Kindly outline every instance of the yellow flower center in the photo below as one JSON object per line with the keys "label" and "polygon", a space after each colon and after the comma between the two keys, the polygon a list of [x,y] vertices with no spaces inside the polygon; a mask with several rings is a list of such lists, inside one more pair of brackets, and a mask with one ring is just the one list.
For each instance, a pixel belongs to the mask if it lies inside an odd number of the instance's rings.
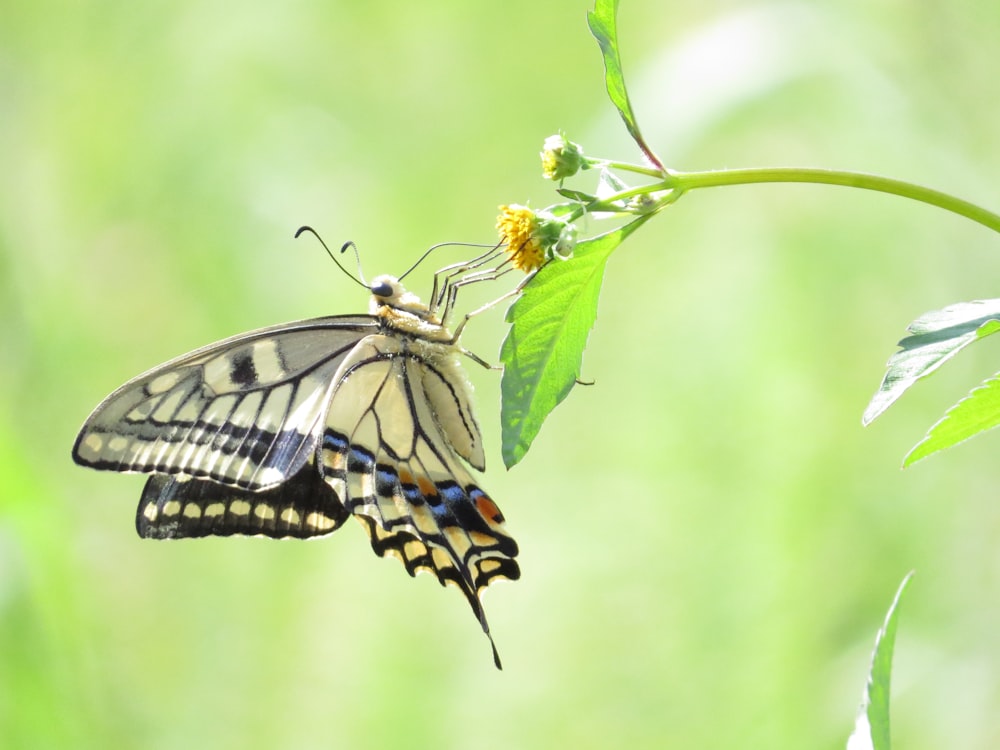
{"label": "yellow flower center", "polygon": [[509,254],[514,267],[527,273],[540,267],[544,261],[544,252],[540,242],[535,233],[538,227],[538,219],[532,210],[524,206],[513,204],[500,206],[500,213],[496,226],[502,240],[507,242]]}

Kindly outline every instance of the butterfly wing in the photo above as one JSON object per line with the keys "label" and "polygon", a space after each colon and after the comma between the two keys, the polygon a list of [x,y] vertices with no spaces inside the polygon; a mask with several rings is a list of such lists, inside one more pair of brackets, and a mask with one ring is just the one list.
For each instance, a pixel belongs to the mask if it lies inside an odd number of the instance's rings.
{"label": "butterfly wing", "polygon": [[[104,470],[183,475],[250,491],[266,490],[289,482],[315,454],[335,375],[343,359],[360,340],[377,329],[377,322],[369,316],[333,316],[257,330],[213,344],[161,365],[123,385],[100,404],[85,422],[72,451],[76,463]],[[182,496],[192,490],[176,489]]]}
{"label": "butterfly wing", "polygon": [[235,535],[261,535],[277,538],[295,537],[304,538],[329,534],[338,529],[350,515],[338,496],[324,480],[311,459],[295,476],[277,487],[254,492],[210,481],[200,480],[181,475],[154,474],[147,480],[136,516],[136,527],[139,537],[161,539]]}
{"label": "butterfly wing", "polygon": [[376,554],[397,556],[412,576],[423,569],[432,572],[442,584],[453,584],[463,592],[488,636],[489,629],[478,594],[497,578],[518,579],[517,544],[506,532],[502,513],[464,467],[460,455],[482,465],[482,441],[471,410],[468,385],[454,356],[444,345],[378,335],[363,340],[342,363],[327,419],[318,462],[329,484],[364,525]]}

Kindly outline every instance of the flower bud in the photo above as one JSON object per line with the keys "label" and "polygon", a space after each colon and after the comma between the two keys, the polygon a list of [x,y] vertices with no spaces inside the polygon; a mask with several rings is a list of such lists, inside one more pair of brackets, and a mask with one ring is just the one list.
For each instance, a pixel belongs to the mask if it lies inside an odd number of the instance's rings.
{"label": "flower bud", "polygon": [[566,139],[562,133],[550,136],[545,140],[541,154],[543,170],[543,176],[548,179],[561,180],[572,176],[582,169],[589,168],[589,163],[583,155],[582,146]]}

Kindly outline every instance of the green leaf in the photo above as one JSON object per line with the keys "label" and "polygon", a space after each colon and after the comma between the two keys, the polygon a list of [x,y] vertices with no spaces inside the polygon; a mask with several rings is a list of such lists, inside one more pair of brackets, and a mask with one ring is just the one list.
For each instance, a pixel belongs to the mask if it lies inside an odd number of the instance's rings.
{"label": "green leaf", "polygon": [[956,304],[939,311],[927,312],[908,326],[910,334],[899,342],[900,350],[889,359],[886,373],[877,393],[873,397],[863,415],[863,424],[867,425],[881,414],[918,380],[930,374],[965,347],[976,341],[1000,330],[1000,298]]}
{"label": "green leaf", "polygon": [[501,388],[502,453],[505,464],[509,469],[523,458],[548,415],[569,393],[580,374],[585,344],[596,319],[597,305],[606,262],[612,251],[650,216],[643,216],[618,229],[581,242],[576,247],[572,259],[547,263],[526,286],[521,297],[508,309],[507,320],[511,325],[501,349],[500,359],[504,366]]}
{"label": "green leaf", "polygon": [[877,635],[868,679],[855,725],[855,729],[847,743],[847,750],[890,750],[890,725],[889,704],[892,661],[898,616],[898,606],[902,595],[913,575],[912,571],[903,580],[890,607],[883,626]]}
{"label": "green leaf", "polygon": [[557,217],[567,216],[579,211],[580,206],[578,202],[573,202],[569,203],[561,203],[551,205],[542,210]]}
{"label": "green leaf", "polygon": [[942,419],[932,426],[925,437],[905,456],[903,464],[904,468],[932,454],[968,439],[977,434],[991,429],[1000,425],[1000,379],[996,375],[984,382],[946,412]]}
{"label": "green leaf", "polygon": [[596,200],[596,196],[586,192],[567,188],[558,188],[556,192],[562,196],[582,203],[587,203]]}
{"label": "green leaf", "polygon": [[659,159],[646,143],[639,129],[626,89],[618,47],[616,18],[619,0],[596,0],[594,10],[588,13],[588,24],[601,49],[605,68],[605,82],[609,97],[619,112],[630,134],[650,162],[659,169],[665,169]]}

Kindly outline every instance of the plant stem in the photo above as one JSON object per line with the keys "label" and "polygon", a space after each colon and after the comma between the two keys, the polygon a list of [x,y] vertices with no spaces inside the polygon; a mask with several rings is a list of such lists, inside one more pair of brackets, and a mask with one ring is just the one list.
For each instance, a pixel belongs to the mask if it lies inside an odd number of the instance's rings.
{"label": "plant stem", "polygon": [[[661,178],[665,176],[664,170],[630,163],[610,160],[598,159],[594,159],[591,167],[605,167],[642,174],[650,177]],[[673,174],[668,169],[665,174]]]}
{"label": "plant stem", "polygon": [[979,206],[940,191],[903,181],[870,174],[811,168],[753,168],[697,172],[670,172],[668,179],[676,190],[683,191],[716,186],[782,182],[789,183],[818,183],[859,188],[897,195],[939,207],[972,220],[1000,233],[1000,216]]}
{"label": "plant stem", "polygon": [[[665,196],[656,199],[655,204],[647,210],[656,211],[678,199],[683,191],[675,190],[673,181],[669,179],[658,183],[629,188],[585,204],[581,203],[565,217],[565,221],[574,222],[586,213],[595,212],[606,212],[620,214],[631,214],[646,213],[633,210],[623,210],[622,205],[616,205],[638,195],[651,195],[658,192],[668,192]],[[662,173],[654,172],[658,177]]]}

